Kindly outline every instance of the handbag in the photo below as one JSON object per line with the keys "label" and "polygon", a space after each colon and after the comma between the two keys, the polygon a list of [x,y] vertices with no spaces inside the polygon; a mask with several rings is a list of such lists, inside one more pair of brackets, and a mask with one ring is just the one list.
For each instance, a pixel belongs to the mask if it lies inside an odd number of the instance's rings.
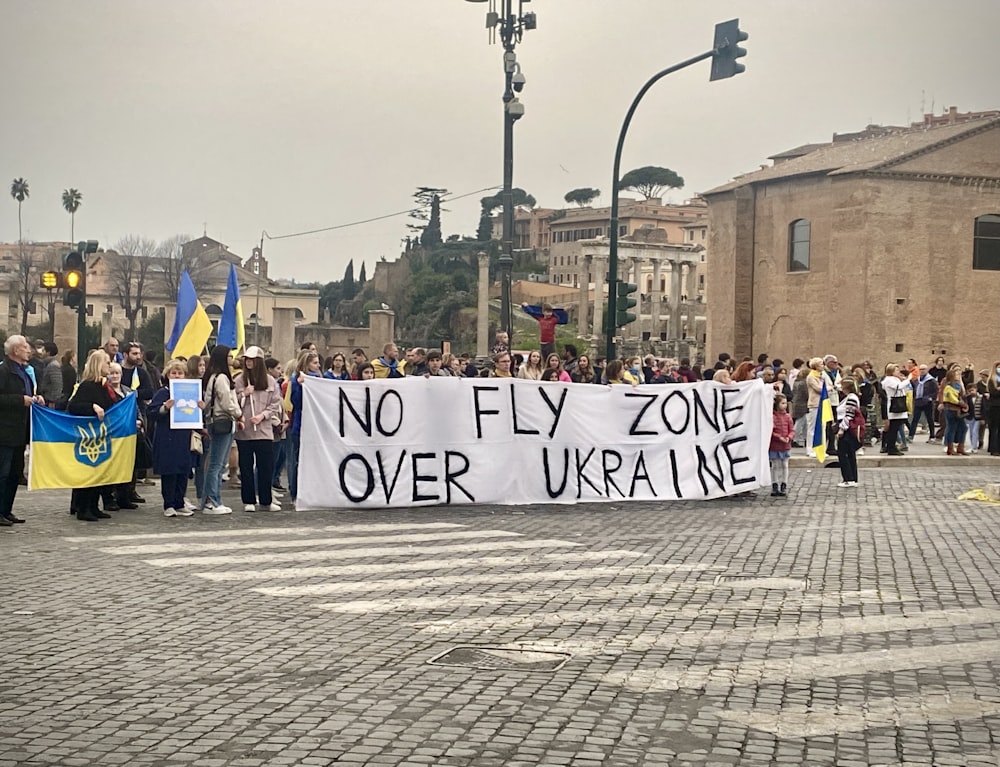
{"label": "handbag", "polygon": [[[233,429],[234,419],[229,414],[213,415],[207,423],[207,428],[209,435],[220,436],[232,433]],[[209,405],[209,413],[210,417],[214,411],[214,403],[216,388],[216,377],[212,378],[212,390]]]}
{"label": "handbag", "polygon": [[905,395],[899,395],[897,396],[891,396],[889,404],[889,412],[894,414],[905,413],[907,412],[907,404]]}

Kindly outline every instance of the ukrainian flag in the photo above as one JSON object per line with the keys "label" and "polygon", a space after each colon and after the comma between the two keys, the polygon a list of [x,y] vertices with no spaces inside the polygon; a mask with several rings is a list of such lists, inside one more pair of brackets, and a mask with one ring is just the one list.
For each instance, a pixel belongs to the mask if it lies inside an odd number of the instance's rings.
{"label": "ukrainian flag", "polygon": [[826,425],[834,420],[832,409],[827,390],[827,378],[826,374],[821,374],[823,379],[819,405],[812,436],[812,448],[818,460],[822,463],[826,458]]}
{"label": "ukrainian flag", "polygon": [[29,489],[79,488],[124,483],[132,479],[136,451],[137,429],[137,397],[129,396],[107,410],[103,421],[94,416],[75,416],[35,404],[31,408],[31,445],[28,475]]}
{"label": "ukrainian flag", "polygon": [[211,322],[204,308],[198,299],[196,292],[188,273],[185,269],[180,277],[175,320],[171,335],[165,346],[168,358],[180,356],[187,358],[202,353],[211,334],[212,328]]}
{"label": "ukrainian flag", "polygon": [[231,263],[223,310],[220,320],[216,343],[227,346],[238,356],[239,352],[243,349],[245,341],[245,328],[237,275],[235,266]]}

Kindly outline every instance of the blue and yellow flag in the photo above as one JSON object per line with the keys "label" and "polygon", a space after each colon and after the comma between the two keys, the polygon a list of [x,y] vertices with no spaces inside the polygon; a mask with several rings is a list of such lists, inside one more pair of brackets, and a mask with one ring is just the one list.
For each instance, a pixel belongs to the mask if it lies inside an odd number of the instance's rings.
{"label": "blue and yellow flag", "polygon": [[168,358],[181,356],[186,358],[202,354],[212,331],[211,322],[204,308],[198,299],[194,286],[186,269],[181,275],[178,293],[175,319],[171,335],[165,346]]}
{"label": "blue and yellow flag", "polygon": [[106,411],[104,420],[100,420],[95,416],[75,416],[35,404],[31,408],[31,444],[28,477],[30,489],[76,488],[91,487],[128,482],[132,479],[136,452],[137,426],[137,397],[128,396]]}
{"label": "blue and yellow flag", "polygon": [[245,328],[237,275],[235,266],[231,264],[222,315],[220,319],[216,343],[228,346],[237,357],[245,344]]}
{"label": "blue and yellow flag", "polygon": [[834,420],[832,409],[827,390],[826,376],[822,375],[823,380],[818,411],[816,417],[812,437],[811,447],[817,458],[822,463],[826,458],[826,425]]}

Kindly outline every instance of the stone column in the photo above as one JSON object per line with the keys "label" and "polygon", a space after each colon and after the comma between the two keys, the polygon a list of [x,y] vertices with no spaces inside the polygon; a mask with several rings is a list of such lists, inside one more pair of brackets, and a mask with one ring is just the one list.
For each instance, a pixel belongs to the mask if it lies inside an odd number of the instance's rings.
{"label": "stone column", "polygon": [[605,256],[594,255],[592,261],[594,280],[594,289],[593,334],[599,337],[604,334],[603,319],[603,306],[606,283],[605,275],[607,262]]}
{"label": "stone column", "polygon": [[661,273],[661,262],[659,258],[652,259],[653,279],[653,285],[651,303],[651,338],[654,342],[659,341],[660,329],[660,306],[662,294],[660,287]]}
{"label": "stone column", "polygon": [[681,293],[686,296],[685,302],[692,302],[694,294],[692,290],[691,279],[691,266],[689,262],[684,262],[681,267]]}
{"label": "stone column", "polygon": [[296,356],[298,349],[295,339],[295,309],[288,307],[274,307],[273,312],[271,354],[283,364]]}
{"label": "stone column", "polygon": [[[109,338],[114,337],[113,326],[113,316],[111,312],[103,312],[101,315],[101,340],[102,346]],[[120,345],[120,349],[123,350],[125,341],[129,341],[134,339],[123,339],[119,338]]]}
{"label": "stone column", "polygon": [[682,328],[680,306],[681,284],[681,273],[680,264],[676,261],[671,262],[670,287],[670,300],[672,312],[672,317],[670,339],[680,339],[682,334]]}
{"label": "stone column", "polygon": [[[53,341],[59,349],[61,354],[69,350],[78,350],[78,316],[75,309],[64,306],[61,300],[55,306]],[[85,360],[78,360],[78,368],[82,367]]]}
{"label": "stone column", "polygon": [[583,255],[580,260],[579,271],[579,282],[580,288],[578,304],[578,336],[583,337],[588,337],[588,324],[589,284],[589,274],[592,262],[592,256],[588,255]]}
{"label": "stone column", "polygon": [[369,332],[368,355],[369,359],[373,359],[381,355],[384,345],[394,340],[394,321],[395,315],[393,310],[369,310]]}
{"label": "stone column", "polygon": [[639,256],[631,258],[632,275],[629,281],[637,286],[637,292],[634,297],[638,300],[635,309],[636,321],[630,324],[631,335],[637,338],[641,338],[643,325],[642,314],[642,295],[644,288],[642,281],[642,260]]}
{"label": "stone column", "polygon": [[489,256],[481,251],[478,255],[478,289],[476,357],[486,357],[489,352],[489,267]]}

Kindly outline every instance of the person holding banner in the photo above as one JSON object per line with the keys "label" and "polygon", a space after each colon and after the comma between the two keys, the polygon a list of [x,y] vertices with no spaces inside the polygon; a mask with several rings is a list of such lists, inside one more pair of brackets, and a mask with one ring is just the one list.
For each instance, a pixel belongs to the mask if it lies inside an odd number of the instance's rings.
{"label": "person holding banner", "polygon": [[[291,501],[294,505],[297,496],[298,482],[298,467],[301,432],[302,402],[302,384],[306,376],[322,377],[319,357],[316,352],[304,351],[300,353],[296,366],[296,372],[290,379],[289,387],[291,404],[289,433],[287,461],[288,487]],[[393,343],[388,345],[396,349]]]}
{"label": "person holding banner", "polygon": [[41,395],[36,395],[34,385],[26,370],[32,351],[27,339],[20,334],[7,337],[4,347],[5,359],[0,365],[0,527],[8,527],[25,521],[13,513],[14,500],[24,469],[24,456],[29,434],[29,417],[32,404],[44,406],[45,402]]}
{"label": "person holding banner", "polygon": [[[103,422],[107,410],[115,403],[115,398],[107,379],[110,372],[111,359],[105,350],[95,350],[88,358],[81,376],[81,381],[76,391],[69,401],[67,407],[67,412],[72,415],[83,416],[95,416]],[[111,517],[97,508],[102,487],[84,487],[74,489],[73,494],[77,520],[91,522]]]}

